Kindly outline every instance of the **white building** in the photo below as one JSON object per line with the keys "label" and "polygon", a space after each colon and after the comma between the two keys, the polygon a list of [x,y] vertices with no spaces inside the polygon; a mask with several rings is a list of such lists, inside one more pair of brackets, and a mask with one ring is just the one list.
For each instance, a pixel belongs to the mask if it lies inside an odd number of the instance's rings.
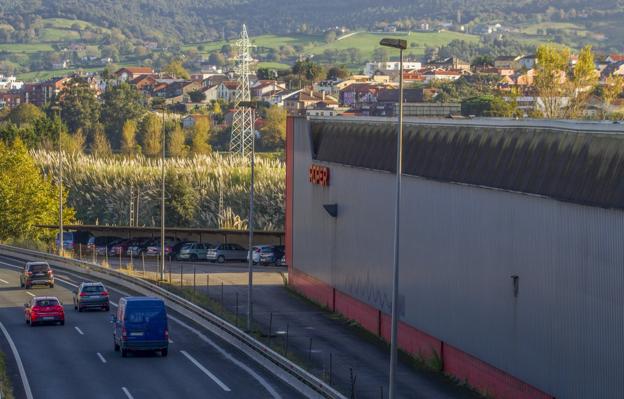
{"label": "white building", "polygon": [[[373,76],[377,70],[383,74],[388,74],[397,73],[400,69],[400,62],[396,61],[390,61],[388,62],[371,62],[367,63],[364,69],[364,74],[369,76]],[[422,64],[419,62],[414,62],[404,61],[403,66],[404,70],[417,70],[422,68]]]}
{"label": "white building", "polygon": [[5,76],[1,74],[0,75],[0,90],[19,90],[23,87],[24,83],[25,82],[19,81],[17,80],[15,76]]}

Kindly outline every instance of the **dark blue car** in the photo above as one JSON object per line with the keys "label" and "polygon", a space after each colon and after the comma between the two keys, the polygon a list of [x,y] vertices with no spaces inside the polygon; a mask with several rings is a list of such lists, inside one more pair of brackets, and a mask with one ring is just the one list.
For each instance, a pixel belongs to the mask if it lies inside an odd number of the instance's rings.
{"label": "dark blue car", "polygon": [[167,356],[169,339],[166,309],[163,299],[151,297],[125,297],[120,299],[116,317],[113,316],[114,329],[113,334],[115,351],[121,351],[122,357],[126,357],[129,351],[159,351],[163,357]]}

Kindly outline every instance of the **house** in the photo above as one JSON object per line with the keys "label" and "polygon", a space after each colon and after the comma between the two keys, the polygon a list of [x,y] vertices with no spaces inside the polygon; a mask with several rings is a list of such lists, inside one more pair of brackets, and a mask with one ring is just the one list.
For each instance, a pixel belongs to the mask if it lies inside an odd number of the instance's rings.
{"label": "house", "polygon": [[338,115],[338,110],[334,107],[330,107],[324,102],[319,102],[310,108],[306,109],[306,116],[311,117],[309,116],[322,117],[332,117]]}
{"label": "house", "polygon": [[608,64],[615,63],[624,62],[624,54],[619,54],[613,53],[609,55],[605,60]]}
{"label": "house", "polygon": [[176,80],[158,90],[154,91],[154,95],[158,97],[162,97],[168,100],[167,103],[190,102],[189,93],[193,91],[202,89],[201,82],[186,81],[182,81]]}
{"label": "house", "polygon": [[526,55],[519,59],[518,62],[521,68],[527,69],[527,70],[535,68],[538,62],[537,56],[534,54],[530,54],[532,55]]}
{"label": "house", "polygon": [[123,82],[130,81],[142,75],[156,75],[153,69],[149,67],[125,67],[115,71],[114,75],[118,80]]}
{"label": "house", "polygon": [[15,76],[5,76],[1,74],[0,75],[0,90],[19,90],[23,87],[24,83],[24,82],[20,81],[19,82]]}
{"label": "house", "polygon": [[0,92],[0,109],[6,109],[4,108],[12,109],[18,106],[22,103],[22,93],[14,91],[12,92]]}
{"label": "house", "polygon": [[427,63],[427,67],[430,69],[460,70],[465,71],[470,71],[470,63],[462,60],[456,57],[449,57],[442,59],[434,60]]}
{"label": "house", "polygon": [[226,102],[233,102],[235,99],[235,94],[238,88],[238,82],[233,80],[225,80],[220,83],[217,89],[217,98]]}
{"label": "house", "polygon": [[223,74],[215,74],[203,80],[202,83],[205,86],[209,86],[218,85],[225,81],[230,79],[225,75]]}
{"label": "house", "polygon": [[385,87],[385,86],[372,83],[353,83],[341,90],[339,98],[342,105],[350,107],[356,107],[363,103],[369,103],[376,102],[376,98],[379,90]]}
{"label": "house", "polygon": [[284,100],[285,101],[295,96],[300,92],[303,90],[301,89],[297,89],[299,90],[284,90],[274,94],[270,100],[271,101],[266,101],[273,105],[282,106],[283,108],[284,104]]}
{"label": "house", "polygon": [[141,75],[128,82],[132,85],[139,91],[143,92],[146,95],[151,95],[153,92],[157,84],[157,79],[152,75]]}
{"label": "house", "polygon": [[514,74],[515,74],[515,70],[510,68],[501,68],[485,66],[486,67],[476,67],[474,72],[480,74],[484,74],[497,75],[502,77],[506,76],[510,76]]}
{"label": "house", "polygon": [[56,70],[61,69],[65,69],[69,68],[71,64],[69,60],[63,60],[58,62],[52,63],[52,69]]}
{"label": "house", "polygon": [[322,102],[329,108],[338,108],[338,101],[334,98],[323,93],[313,92],[315,91],[311,90],[302,90],[285,100],[284,101],[284,107],[290,115],[306,115],[306,109],[312,108]]}
{"label": "house", "polygon": [[497,68],[511,69],[516,70],[521,68],[520,61],[524,56],[520,56],[508,55],[506,56],[499,56],[494,59],[494,66]]}
{"label": "house", "polygon": [[444,69],[433,69],[435,70],[430,70],[424,73],[425,84],[436,81],[453,81],[458,79],[465,74],[463,70],[453,69],[446,70]]}
{"label": "house", "polygon": [[601,72],[600,76],[600,80],[603,81],[608,77],[612,75],[619,76],[624,76],[624,61],[619,61],[621,62],[614,62],[607,65]]}
{"label": "house", "polygon": [[251,85],[250,89],[252,98],[259,98],[263,97],[267,94],[271,93],[275,93],[286,89],[286,85],[282,82],[278,82],[275,80],[259,80]]}
{"label": "house", "polygon": [[214,85],[210,86],[205,86],[200,89],[200,91],[204,93],[205,97],[205,99],[201,102],[204,103],[209,103],[212,101],[216,101],[218,98],[218,85]]}
{"label": "house", "polygon": [[[379,90],[375,102],[361,108],[365,115],[376,116],[396,116],[400,97],[400,90],[393,88],[383,88]],[[409,88],[403,90],[403,100],[404,104],[413,103],[422,103],[425,99],[425,90],[422,88]]]}
{"label": "house", "polygon": [[[384,75],[388,75],[395,74],[398,76],[398,72],[400,69],[400,62],[396,61],[391,61],[387,62],[370,62],[365,65],[364,70],[364,74],[368,76],[372,76],[379,72]],[[419,62],[404,61],[403,66],[404,71],[407,70],[417,70],[422,68],[422,64]]]}
{"label": "house", "polygon": [[69,77],[57,77],[46,81],[37,83],[28,83],[24,85],[22,93],[23,96],[22,103],[30,103],[39,107],[43,106],[54,99],[62,90],[70,79]]}
{"label": "house", "polygon": [[195,126],[196,122],[201,119],[203,119],[209,122],[210,124],[210,117],[209,115],[201,114],[193,114],[185,116],[181,120],[183,129],[189,129]]}

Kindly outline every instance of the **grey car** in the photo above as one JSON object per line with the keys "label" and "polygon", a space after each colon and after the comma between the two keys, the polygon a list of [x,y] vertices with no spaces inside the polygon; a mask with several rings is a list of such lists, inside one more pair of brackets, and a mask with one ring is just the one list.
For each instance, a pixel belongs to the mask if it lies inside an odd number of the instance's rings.
{"label": "grey car", "polygon": [[247,251],[248,250],[237,244],[220,244],[214,248],[208,249],[206,257],[209,261],[214,262],[222,263],[233,260],[244,261],[247,259]]}
{"label": "grey car", "polygon": [[196,261],[200,259],[205,260],[207,257],[207,253],[210,248],[212,248],[212,245],[205,243],[188,243],[182,247],[176,257],[177,260],[187,260]]}
{"label": "grey car", "polygon": [[83,309],[92,308],[102,309],[105,311],[109,311],[110,305],[108,292],[102,282],[83,282],[74,293],[73,301],[75,310],[82,313]]}
{"label": "grey car", "polygon": [[53,289],[54,285],[54,275],[52,270],[47,262],[27,262],[24,268],[20,274],[20,287],[29,289],[34,285],[46,285]]}

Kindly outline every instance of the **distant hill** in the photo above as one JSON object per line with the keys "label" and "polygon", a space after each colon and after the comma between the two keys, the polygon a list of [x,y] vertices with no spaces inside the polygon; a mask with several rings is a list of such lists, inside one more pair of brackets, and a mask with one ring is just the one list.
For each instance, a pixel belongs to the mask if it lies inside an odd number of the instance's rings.
{"label": "distant hill", "polygon": [[[0,42],[27,42],[41,34],[30,28],[41,18],[60,18],[83,20],[105,29],[118,28],[128,38],[189,43],[232,38],[238,33],[241,23],[247,23],[252,35],[320,32],[332,27],[343,26],[352,29],[369,29],[389,24],[396,24],[400,28],[413,29],[423,22],[437,23],[447,21],[473,26],[482,23],[495,23],[531,26],[552,22],[579,27],[571,30],[549,31],[552,36],[558,34],[576,36],[583,42],[586,33],[598,43],[621,45],[624,29],[620,26],[624,16],[624,1],[590,0],[566,0],[558,1],[536,0],[401,0],[315,0],[141,0],[0,0]],[[63,31],[51,30],[45,33],[50,40],[61,38]],[[540,33],[545,37],[547,32],[543,29]],[[536,28],[532,34],[539,33]]]}

